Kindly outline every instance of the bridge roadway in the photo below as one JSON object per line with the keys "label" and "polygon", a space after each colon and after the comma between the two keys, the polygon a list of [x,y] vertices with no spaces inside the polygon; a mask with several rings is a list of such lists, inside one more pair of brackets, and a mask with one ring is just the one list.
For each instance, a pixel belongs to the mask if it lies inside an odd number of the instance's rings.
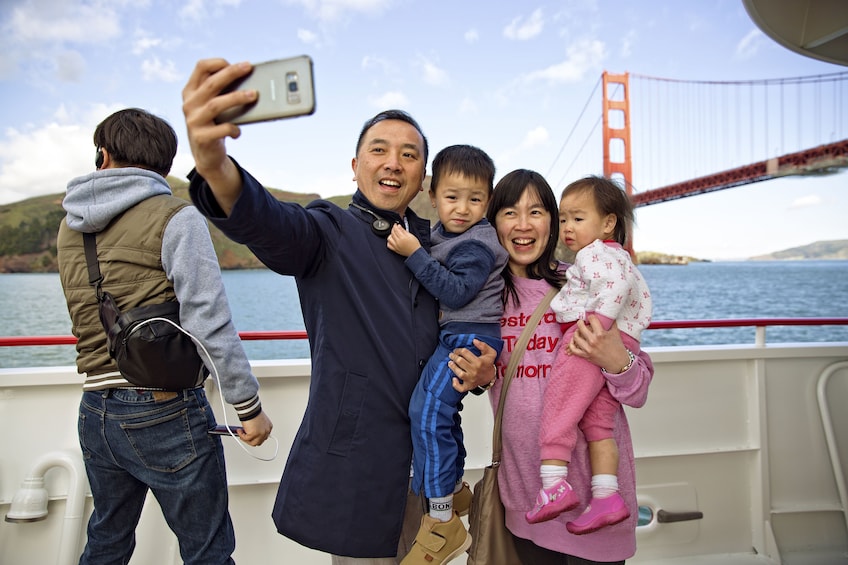
{"label": "bridge roadway", "polygon": [[832,174],[848,167],[848,138],[837,142],[781,156],[655,189],[633,194],[632,199],[636,207],[644,206],[695,195],[790,175]]}

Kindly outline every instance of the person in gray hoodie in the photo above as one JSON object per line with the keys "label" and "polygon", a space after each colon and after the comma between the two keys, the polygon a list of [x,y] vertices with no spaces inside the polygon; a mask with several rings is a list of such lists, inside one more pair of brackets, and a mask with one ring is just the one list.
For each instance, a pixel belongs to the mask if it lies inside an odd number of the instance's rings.
{"label": "person in gray hoodie", "polygon": [[273,425],[262,409],[258,393],[259,386],[235,330],[206,221],[189,202],[174,197],[166,180],[176,153],[177,135],[167,122],[143,110],[131,107],[108,116],[94,131],[97,171],[69,181],[63,205],[68,214],[60,226],[58,244],[59,272],[77,342],[77,368],[85,377],[79,412],[79,438],[94,503],[81,564],[128,562],[136,544],[134,533],[148,490],[152,491],[179,542],[181,557],[186,564],[231,563],[236,539],[229,514],[225,463],[220,437],[207,433],[217,425],[200,378],[196,387],[176,391],[139,388],[125,379],[108,353],[106,336],[98,314],[98,302],[89,280],[82,233],[96,233],[98,262],[102,273],[102,289],[113,295],[120,310],[178,300],[180,325],[204,346],[197,349],[208,372],[218,376],[223,398],[234,407],[242,426],[237,435],[248,445],[261,445],[269,436]]}

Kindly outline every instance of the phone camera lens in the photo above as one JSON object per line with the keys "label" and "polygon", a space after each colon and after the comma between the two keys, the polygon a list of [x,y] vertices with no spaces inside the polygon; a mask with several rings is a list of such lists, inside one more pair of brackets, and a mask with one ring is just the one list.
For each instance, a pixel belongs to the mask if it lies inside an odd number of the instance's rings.
{"label": "phone camera lens", "polygon": [[289,92],[298,92],[298,78],[296,73],[289,73],[286,75],[287,87]]}

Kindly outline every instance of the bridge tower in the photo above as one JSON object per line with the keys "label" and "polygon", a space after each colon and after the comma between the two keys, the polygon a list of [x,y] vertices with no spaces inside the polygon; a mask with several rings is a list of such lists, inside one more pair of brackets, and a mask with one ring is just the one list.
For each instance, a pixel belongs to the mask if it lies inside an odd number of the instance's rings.
{"label": "bridge tower", "polygon": [[[602,77],[603,125],[603,175],[618,181],[624,188],[627,194],[632,198],[632,173],[629,94],[629,73],[615,74],[604,71]],[[632,233],[628,233],[626,248],[634,258]]]}

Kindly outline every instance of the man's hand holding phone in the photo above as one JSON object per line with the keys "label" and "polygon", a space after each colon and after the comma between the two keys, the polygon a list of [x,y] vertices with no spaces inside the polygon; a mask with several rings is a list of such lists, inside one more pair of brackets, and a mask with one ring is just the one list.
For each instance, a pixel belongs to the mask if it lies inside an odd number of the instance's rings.
{"label": "man's hand holding phone", "polygon": [[182,93],[183,109],[189,142],[197,173],[205,179],[225,214],[229,214],[242,189],[240,172],[227,153],[225,142],[226,137],[238,138],[240,134],[239,126],[230,123],[218,124],[213,119],[224,109],[241,104],[252,103],[258,94],[254,91],[235,91],[220,96],[221,89],[247,74],[253,69],[250,63],[231,64],[223,59],[203,59],[197,63]]}
{"label": "man's hand holding phone", "polygon": [[[242,134],[237,123],[250,123],[311,114],[315,109],[311,59],[307,55],[255,65],[245,62],[233,64],[222,58],[205,59],[198,62],[182,92],[183,108],[190,147],[194,158],[197,173],[206,180],[223,212],[229,214],[242,189],[240,172],[227,154],[225,139],[229,137],[236,139]],[[273,94],[263,95],[263,90],[273,89]],[[273,87],[268,80],[273,76]]]}
{"label": "man's hand holding phone", "polygon": [[251,103],[228,107],[216,116],[215,123],[229,123],[240,125],[310,115],[315,112],[315,102],[312,59],[306,55],[291,58],[274,60],[253,65],[250,73],[235,80],[222,90],[221,94],[248,90],[257,92],[257,98]]}

